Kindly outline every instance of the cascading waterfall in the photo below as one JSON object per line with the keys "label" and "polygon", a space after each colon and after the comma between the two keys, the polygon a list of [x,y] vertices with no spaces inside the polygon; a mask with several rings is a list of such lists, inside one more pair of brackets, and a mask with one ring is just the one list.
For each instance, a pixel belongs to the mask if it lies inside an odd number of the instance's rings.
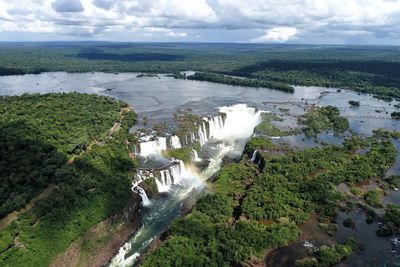
{"label": "cascading waterfall", "polygon": [[255,163],[256,158],[257,154],[257,150],[254,150],[254,151],[250,160],[252,163]]}
{"label": "cascading waterfall", "polygon": [[170,144],[172,149],[178,149],[182,147],[181,145],[180,138],[178,136],[174,135],[170,137]]}
{"label": "cascading waterfall", "polygon": [[198,131],[199,141],[201,146],[205,145],[208,140],[207,141],[207,136],[205,128],[205,125],[203,121],[203,124],[199,126]]}
{"label": "cascading waterfall", "polygon": [[219,115],[214,117],[208,118],[209,128],[209,138],[212,139],[217,139],[221,138],[223,132],[224,124],[223,120],[222,119],[222,115]]}
{"label": "cascading waterfall", "polygon": [[148,197],[145,191],[142,187],[138,186],[134,187],[132,187],[132,190],[140,195],[142,199],[142,204],[143,206],[147,206],[151,205],[151,202]]}
{"label": "cascading waterfall", "polygon": [[[220,114],[216,116],[203,118],[203,123],[199,126],[198,131],[200,145],[202,146],[210,140],[234,142],[236,140],[249,138],[253,133],[254,127],[261,122],[261,115],[264,111],[255,109],[244,104],[237,104],[237,105],[221,107],[219,110]],[[208,134],[206,130],[206,122],[208,125]]]}
{"label": "cascading waterfall", "polygon": [[167,150],[167,139],[164,137],[156,137],[155,140],[142,142],[140,144],[140,155],[144,157],[146,157],[150,155],[158,154],[163,151]]}
{"label": "cascading waterfall", "polygon": [[198,153],[195,149],[192,149],[191,152],[191,157],[192,161],[197,162],[201,161],[201,158],[199,158]]}
{"label": "cascading waterfall", "polygon": [[133,180],[131,190],[136,193],[140,195],[142,199],[142,204],[143,206],[147,206],[151,205],[151,202],[148,197],[145,191],[142,187],[139,186],[140,183],[149,178],[152,178],[154,174],[147,172],[145,176],[144,171],[140,170],[136,173],[134,181]]}
{"label": "cascading waterfall", "polygon": [[190,138],[191,142],[193,142],[197,140],[196,136],[194,132],[191,132],[190,134]]}
{"label": "cascading waterfall", "polygon": [[220,112],[226,115],[221,136],[217,137],[217,139],[224,140],[230,142],[240,139],[246,139],[250,137],[253,133],[254,129],[261,121],[261,115],[264,111],[255,109],[244,104],[233,105],[235,106],[223,107],[220,108]]}
{"label": "cascading waterfall", "polygon": [[171,189],[172,185],[175,185],[180,184],[182,177],[185,177],[187,173],[186,169],[183,162],[180,160],[176,160],[175,163],[166,169],[160,171],[160,177],[155,179],[155,180],[157,187],[159,193],[163,193],[167,192]]}

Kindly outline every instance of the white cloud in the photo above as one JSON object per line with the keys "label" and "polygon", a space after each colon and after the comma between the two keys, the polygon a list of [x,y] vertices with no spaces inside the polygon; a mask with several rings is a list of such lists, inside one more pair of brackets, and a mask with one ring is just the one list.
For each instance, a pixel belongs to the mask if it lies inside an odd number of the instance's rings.
{"label": "white cloud", "polygon": [[184,32],[176,33],[177,32],[169,31],[166,35],[166,36],[173,37],[185,37],[188,35]]}
{"label": "white cloud", "polygon": [[[179,41],[193,38],[204,42],[210,39],[224,41],[227,34],[243,30],[249,33],[245,40],[237,37],[236,41],[268,41],[281,42],[295,40],[299,42],[323,42],[323,40],[337,40],[337,42],[345,42],[351,38],[359,40],[363,38],[373,39],[377,43],[383,39],[390,39],[393,43],[400,42],[400,0],[300,0],[172,0],[20,0],[16,1],[0,0],[0,32],[21,32],[48,34],[49,38],[67,35],[81,37],[96,39],[111,39],[111,33],[129,36],[142,36],[143,33],[150,32],[154,38],[171,38],[180,37]],[[264,35],[257,37],[259,31],[265,31]],[[8,35],[10,40],[14,38]],[[146,36],[147,40],[152,36]]]}
{"label": "white cloud", "polygon": [[293,38],[298,32],[297,28],[291,27],[275,27],[265,31],[266,33],[263,35],[252,40],[252,41],[259,42],[283,42],[288,41],[288,40]]}

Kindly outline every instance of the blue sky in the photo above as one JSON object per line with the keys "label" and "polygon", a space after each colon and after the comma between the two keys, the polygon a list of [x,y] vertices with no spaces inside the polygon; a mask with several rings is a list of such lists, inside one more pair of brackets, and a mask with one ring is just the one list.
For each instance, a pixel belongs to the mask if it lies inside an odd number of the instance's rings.
{"label": "blue sky", "polygon": [[0,41],[19,41],[90,40],[146,42],[162,41],[181,42],[246,42],[281,43],[347,44],[400,45],[400,0],[136,0],[20,0],[16,1],[0,0]]}

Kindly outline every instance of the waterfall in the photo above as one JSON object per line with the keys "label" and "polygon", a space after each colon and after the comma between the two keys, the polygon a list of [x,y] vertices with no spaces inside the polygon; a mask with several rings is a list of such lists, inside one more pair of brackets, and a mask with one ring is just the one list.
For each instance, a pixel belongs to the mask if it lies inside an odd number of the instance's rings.
{"label": "waterfall", "polygon": [[156,178],[155,180],[157,187],[159,193],[169,192],[168,191],[171,185],[171,181],[169,172],[167,170],[163,170],[161,171],[160,172],[160,178]]}
{"label": "waterfall", "polygon": [[142,202],[143,206],[147,206],[151,205],[151,201],[149,199],[145,191],[142,187],[138,186],[135,187],[131,189],[133,190],[133,191],[139,194],[142,198]]}
{"label": "waterfall", "polygon": [[201,127],[200,125],[198,129],[199,141],[201,146],[205,145],[207,141],[206,136],[205,130],[204,132],[202,125]]}
{"label": "waterfall", "polygon": [[196,142],[196,137],[194,132],[191,132],[190,135],[190,140],[192,144],[195,140]]}
{"label": "waterfall", "polygon": [[219,115],[208,119],[209,127],[209,138],[219,139],[221,136],[223,132],[224,124],[222,120],[222,115]]}
{"label": "waterfall", "polygon": [[157,187],[159,193],[163,193],[168,192],[171,188],[172,185],[176,185],[181,183],[183,177],[188,176],[188,172],[187,172],[185,167],[183,161],[179,160],[175,160],[172,165],[167,168],[168,169],[162,170],[160,172],[160,177],[156,178],[155,180]]}
{"label": "waterfall", "polygon": [[175,184],[179,184],[181,180],[181,169],[180,165],[175,165],[170,168],[170,172],[171,176],[173,179],[172,183]]}
{"label": "waterfall", "polygon": [[220,112],[225,114],[226,116],[223,126],[222,134],[219,139],[230,142],[240,139],[246,139],[250,137],[253,133],[254,128],[261,122],[261,114],[265,111],[255,109],[244,104],[233,105],[235,106],[223,107],[220,108]]}
{"label": "waterfall", "polygon": [[198,154],[196,150],[194,149],[191,150],[191,155],[192,161],[197,162],[201,161],[201,158],[198,157]]}
{"label": "waterfall", "polygon": [[147,206],[151,205],[151,202],[148,197],[145,191],[142,187],[139,186],[139,184],[149,178],[153,178],[153,174],[142,170],[138,170],[135,176],[135,179],[133,180],[131,190],[136,193],[140,195],[142,199],[142,202],[143,206]]}
{"label": "waterfall", "polygon": [[125,255],[130,251],[132,246],[131,243],[127,242],[119,249],[119,250],[116,256],[114,256],[114,257],[110,263],[110,266],[114,267],[115,266],[125,266]]}
{"label": "waterfall", "polygon": [[170,137],[170,144],[172,149],[178,149],[182,147],[181,145],[180,138],[178,136],[174,135]]}
{"label": "waterfall", "polygon": [[154,139],[156,140],[141,142],[140,145],[140,155],[145,157],[151,155],[155,154],[159,154],[162,150],[163,151],[167,149],[167,142],[165,137],[158,137]]}
{"label": "waterfall", "polygon": [[[198,132],[200,144],[202,146],[210,140],[233,142],[239,139],[248,139],[253,133],[254,127],[258,125],[261,121],[261,115],[264,111],[255,109],[244,104],[237,104],[237,105],[221,107],[219,110],[220,114],[216,116],[203,118],[203,123],[198,127]],[[207,131],[206,124],[208,124],[208,134]]]}
{"label": "waterfall", "polygon": [[255,163],[256,158],[257,154],[257,150],[254,150],[254,151],[250,160],[252,163]]}

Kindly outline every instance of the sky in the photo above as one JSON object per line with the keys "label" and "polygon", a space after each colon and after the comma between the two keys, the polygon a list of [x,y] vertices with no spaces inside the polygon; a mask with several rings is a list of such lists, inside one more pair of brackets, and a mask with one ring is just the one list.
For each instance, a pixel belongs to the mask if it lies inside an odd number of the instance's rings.
{"label": "sky", "polygon": [[0,0],[0,41],[85,41],[164,42],[235,42],[317,44],[354,44],[377,45],[400,45],[400,0],[135,0]]}

